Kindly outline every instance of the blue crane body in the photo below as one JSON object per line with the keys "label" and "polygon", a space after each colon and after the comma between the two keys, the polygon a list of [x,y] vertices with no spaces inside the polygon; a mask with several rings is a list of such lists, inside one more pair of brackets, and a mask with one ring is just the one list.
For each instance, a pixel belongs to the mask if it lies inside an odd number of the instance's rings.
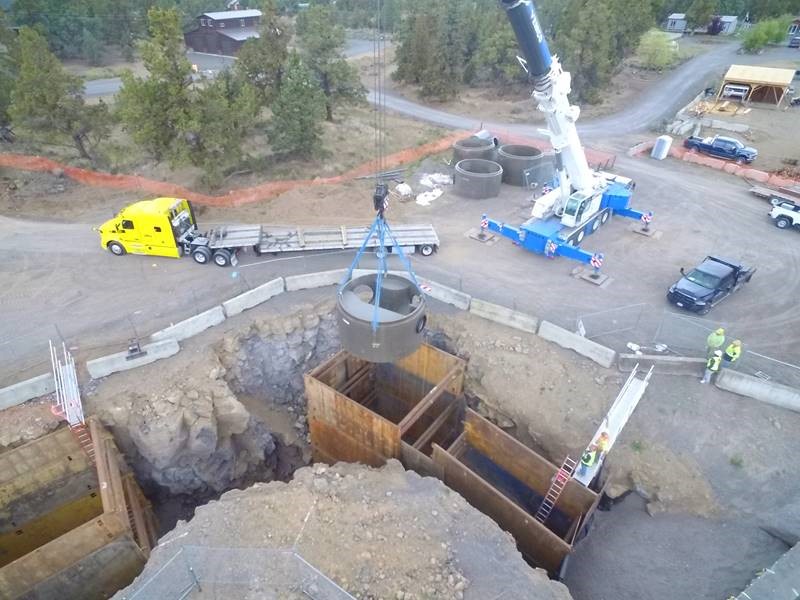
{"label": "blue crane body", "polygon": [[517,227],[487,217],[488,229],[500,234],[529,251],[550,256],[564,256],[583,263],[590,263],[597,254],[583,250],[579,246],[585,236],[593,233],[614,214],[637,220],[650,220],[653,215],[629,207],[634,185],[631,180],[589,168],[575,125],[580,113],[579,107],[569,104],[568,95],[571,89],[571,78],[568,72],[563,71],[557,57],[551,55],[535,10],[532,0],[500,0],[517,39],[522,56],[518,60],[533,82],[533,97],[547,122],[547,129],[539,130],[549,138],[555,153],[556,176],[552,187],[535,200],[531,218]]}

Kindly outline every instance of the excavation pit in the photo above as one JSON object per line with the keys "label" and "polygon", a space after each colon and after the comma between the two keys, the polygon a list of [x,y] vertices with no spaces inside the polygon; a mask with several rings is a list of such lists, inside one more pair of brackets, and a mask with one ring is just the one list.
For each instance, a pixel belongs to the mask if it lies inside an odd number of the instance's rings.
{"label": "excavation pit", "polygon": [[0,455],[0,512],[4,516],[0,523],[0,598],[86,598],[107,597],[130,582],[143,568],[156,537],[157,526],[150,507],[107,432],[90,418],[88,430],[76,430],[83,439],[83,447],[72,430],[64,428]]}
{"label": "excavation pit", "polygon": [[514,536],[519,549],[529,562],[557,574],[576,541],[588,530],[587,525],[602,496],[569,477],[552,511],[541,524],[536,518],[536,513],[560,471],[558,467],[464,405],[463,390],[466,361],[428,345],[422,345],[416,352],[394,363],[374,365],[342,351],[305,376],[311,444],[315,460],[330,463],[345,461],[381,466],[390,458],[399,459],[406,467],[425,475],[439,478]]}

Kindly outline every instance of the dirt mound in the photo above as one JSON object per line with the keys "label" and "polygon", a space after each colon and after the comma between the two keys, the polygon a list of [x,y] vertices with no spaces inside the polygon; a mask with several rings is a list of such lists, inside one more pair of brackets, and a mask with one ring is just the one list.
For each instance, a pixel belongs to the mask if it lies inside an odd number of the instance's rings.
{"label": "dirt mound", "polygon": [[[569,600],[567,587],[549,580],[544,571],[531,569],[518,553],[510,536],[438,480],[406,472],[396,460],[379,469],[340,463],[332,467],[318,465],[298,470],[292,483],[257,484],[244,491],[227,492],[219,500],[198,508],[192,521],[182,522],[164,538],[152,554],[143,574],[128,588],[114,597],[127,597],[145,583],[148,597],[160,597],[174,579],[170,568],[158,572],[182,548],[190,549],[195,558],[214,551],[222,558],[207,570],[199,559],[191,565],[204,590],[213,589],[217,597],[298,599],[307,597],[332,598],[344,596],[318,593],[321,584],[299,579],[276,563],[262,571],[257,557],[266,551],[292,550],[355,598],[416,599],[502,598],[548,600]],[[238,555],[234,550],[252,549],[252,571],[223,558]],[[231,578],[229,570],[236,570],[237,576]]]}

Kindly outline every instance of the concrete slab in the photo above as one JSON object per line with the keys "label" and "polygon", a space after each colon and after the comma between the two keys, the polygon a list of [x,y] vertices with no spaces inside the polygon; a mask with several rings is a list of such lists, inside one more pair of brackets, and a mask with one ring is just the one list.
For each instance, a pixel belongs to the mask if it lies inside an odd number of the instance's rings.
{"label": "concrete slab", "polygon": [[127,360],[127,352],[122,352],[91,360],[86,363],[88,372],[93,379],[98,379],[109,375],[113,373],[132,369],[155,362],[161,359],[170,357],[179,352],[180,348],[177,340],[171,338],[142,346],[142,350],[147,354],[135,359]]}
{"label": "concrete slab", "polygon": [[243,293],[222,303],[222,306],[227,317],[231,317],[239,314],[248,309],[256,306],[279,294],[283,293],[285,289],[285,283],[283,277],[272,280],[253,289]]}
{"label": "concrete slab", "polygon": [[223,307],[220,305],[192,317],[174,324],[162,330],[155,332],[149,338],[154,341],[159,341],[169,339],[173,339],[179,341],[189,338],[211,327],[222,323],[225,319],[225,313]]}
{"label": "concrete slab", "polygon": [[723,369],[716,377],[715,384],[718,388],[800,413],[800,390],[727,369]]}
{"label": "concrete slab", "polygon": [[737,596],[735,600],[788,600],[798,598],[800,594],[800,545],[796,545],[788,551],[775,563],[771,567],[761,571],[757,578],[753,580],[747,588]]}
{"label": "concrete slab", "polygon": [[492,246],[498,242],[500,238],[496,234],[481,231],[479,227],[474,227],[465,232],[465,236],[469,238],[480,242],[488,246]]}
{"label": "concrete slab", "polygon": [[325,271],[285,277],[285,291],[293,291],[323,287],[331,285],[338,285],[347,273],[347,269],[337,269],[335,270]]}
{"label": "concrete slab", "polygon": [[686,375],[699,377],[703,375],[705,364],[707,359],[702,357],[687,357],[667,355],[623,354],[619,354],[617,363],[620,371],[631,371],[637,363],[643,368],[656,367],[656,372],[663,374]]}
{"label": "concrete slab", "polygon": [[584,271],[578,275],[578,278],[598,286],[601,286],[609,280],[609,276],[602,273],[597,274],[593,272],[588,272]]}
{"label": "concrete slab", "polygon": [[531,333],[536,334],[538,327],[538,318],[495,304],[478,299],[473,297],[470,303],[469,312],[488,320],[499,323],[508,327]]}
{"label": "concrete slab", "polygon": [[47,373],[7,387],[0,389],[0,410],[21,404],[29,400],[51,393],[55,391],[55,385],[52,373]]}
{"label": "concrete slab", "polygon": [[615,351],[583,337],[575,333],[570,332],[547,321],[541,321],[539,328],[538,335],[544,339],[555,343],[564,348],[570,349],[590,359],[606,368],[610,368],[614,364],[616,357]]}

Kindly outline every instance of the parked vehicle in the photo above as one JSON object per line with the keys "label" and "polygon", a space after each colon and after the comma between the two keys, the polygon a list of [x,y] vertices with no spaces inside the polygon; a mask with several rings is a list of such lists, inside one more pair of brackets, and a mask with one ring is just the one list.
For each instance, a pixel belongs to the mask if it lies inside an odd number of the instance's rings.
{"label": "parked vehicle", "polygon": [[728,84],[724,86],[721,94],[723,98],[730,98],[744,101],[748,96],[751,90],[750,86],[746,85]]}
{"label": "parked vehicle", "polygon": [[776,198],[772,200],[773,207],[768,215],[773,219],[775,226],[781,229],[796,228],[800,231],[800,205],[788,200]]}
{"label": "parked vehicle", "polygon": [[789,39],[788,47],[793,48],[800,48],[800,36],[795,36]]}
{"label": "parked vehicle", "polygon": [[746,267],[738,263],[711,256],[707,256],[700,265],[688,272],[681,268],[681,279],[670,287],[667,294],[668,301],[681,308],[701,314],[706,314],[716,305],[731,294],[741,288],[743,284],[749,282],[756,269]]}
{"label": "parked vehicle", "polygon": [[694,136],[691,136],[684,141],[684,147],[717,157],[733,160],[742,163],[751,163],[757,158],[758,154],[757,149],[746,146],[741,142],[734,138],[723,136],[718,136],[702,138]]}
{"label": "parked vehicle", "polygon": [[[352,227],[340,226],[302,228],[253,225],[220,225],[204,231],[199,228],[192,205],[188,200],[176,198],[157,198],[133,203],[96,229],[100,236],[101,246],[117,256],[137,254],[178,258],[189,254],[199,264],[214,263],[221,267],[238,264],[238,255],[249,248],[256,254],[350,249],[359,250],[370,231],[369,227],[359,226]],[[393,253],[398,245],[405,253],[418,252],[424,256],[429,256],[439,249],[439,238],[432,225],[395,224],[392,228],[395,240],[384,240],[383,246]],[[367,242],[367,248],[377,248],[381,243],[374,231]]]}

